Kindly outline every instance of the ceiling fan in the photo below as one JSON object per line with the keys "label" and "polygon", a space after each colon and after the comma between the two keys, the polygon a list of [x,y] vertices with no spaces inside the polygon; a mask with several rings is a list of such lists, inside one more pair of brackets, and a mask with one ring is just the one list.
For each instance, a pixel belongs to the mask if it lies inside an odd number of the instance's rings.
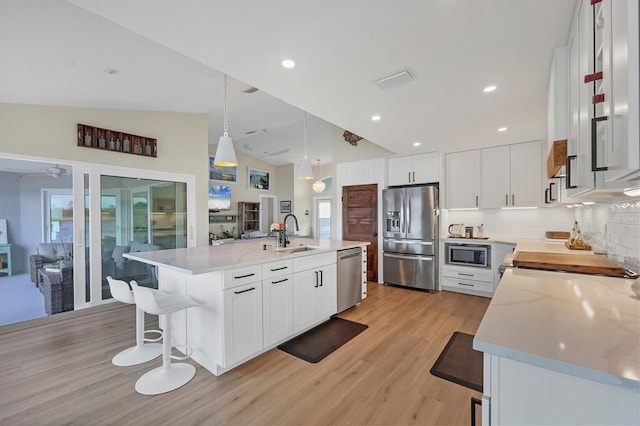
{"label": "ceiling fan", "polygon": [[61,167],[56,164],[55,165],[47,168],[46,171],[38,172],[29,171],[13,169],[7,169],[21,174],[25,176],[48,176],[54,178],[58,178],[64,175],[67,175],[67,169]]}

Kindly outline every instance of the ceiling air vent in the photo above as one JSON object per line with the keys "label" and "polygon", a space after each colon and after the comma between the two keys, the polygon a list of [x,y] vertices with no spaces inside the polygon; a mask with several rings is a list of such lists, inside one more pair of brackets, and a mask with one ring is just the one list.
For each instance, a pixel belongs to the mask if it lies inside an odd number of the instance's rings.
{"label": "ceiling air vent", "polygon": [[414,78],[408,70],[404,70],[381,78],[375,81],[382,89],[385,89],[399,84],[406,83]]}
{"label": "ceiling air vent", "polygon": [[260,90],[259,89],[255,87],[249,87],[249,88],[242,91],[245,93],[251,94],[256,92]]}

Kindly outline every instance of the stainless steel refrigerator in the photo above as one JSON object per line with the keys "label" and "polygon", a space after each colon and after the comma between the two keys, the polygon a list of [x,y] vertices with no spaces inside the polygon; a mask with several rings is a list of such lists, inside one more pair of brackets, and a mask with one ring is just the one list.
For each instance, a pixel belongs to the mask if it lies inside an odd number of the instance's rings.
{"label": "stainless steel refrigerator", "polygon": [[436,290],[438,286],[438,246],[439,230],[438,219],[439,213],[438,192],[438,184],[418,186],[391,188],[383,190],[383,210],[385,216],[383,242],[383,281],[388,284],[432,291]]}

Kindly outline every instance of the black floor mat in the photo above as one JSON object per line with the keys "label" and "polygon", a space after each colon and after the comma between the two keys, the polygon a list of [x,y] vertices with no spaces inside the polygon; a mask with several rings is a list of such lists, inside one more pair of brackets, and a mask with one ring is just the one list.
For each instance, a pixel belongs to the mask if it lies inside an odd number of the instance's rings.
{"label": "black floor mat", "polygon": [[449,341],[430,370],[431,374],[444,379],[481,392],[483,391],[483,353],[473,349],[472,344],[474,336],[472,335],[460,332],[454,332]]}
{"label": "black floor mat", "polygon": [[367,328],[369,326],[340,318],[335,317],[278,346],[279,349],[311,363],[317,363]]}

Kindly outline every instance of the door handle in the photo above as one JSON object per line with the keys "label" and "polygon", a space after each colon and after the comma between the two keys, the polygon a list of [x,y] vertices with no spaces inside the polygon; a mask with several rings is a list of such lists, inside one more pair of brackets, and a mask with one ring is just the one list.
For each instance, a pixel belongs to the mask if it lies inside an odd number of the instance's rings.
{"label": "door handle", "polygon": [[607,166],[599,167],[597,159],[597,126],[598,122],[607,120],[608,116],[603,116],[601,117],[596,117],[592,118],[591,127],[591,161],[592,165],[591,168],[593,172],[609,170]]}
{"label": "door handle", "polygon": [[572,185],[571,182],[571,161],[577,159],[577,155],[568,155],[566,159],[566,170],[567,174],[566,179],[566,189],[573,189],[577,188],[577,185]]}
{"label": "door handle", "polygon": [[375,237],[379,236],[378,235],[378,233],[377,232],[373,232],[372,236]]}

